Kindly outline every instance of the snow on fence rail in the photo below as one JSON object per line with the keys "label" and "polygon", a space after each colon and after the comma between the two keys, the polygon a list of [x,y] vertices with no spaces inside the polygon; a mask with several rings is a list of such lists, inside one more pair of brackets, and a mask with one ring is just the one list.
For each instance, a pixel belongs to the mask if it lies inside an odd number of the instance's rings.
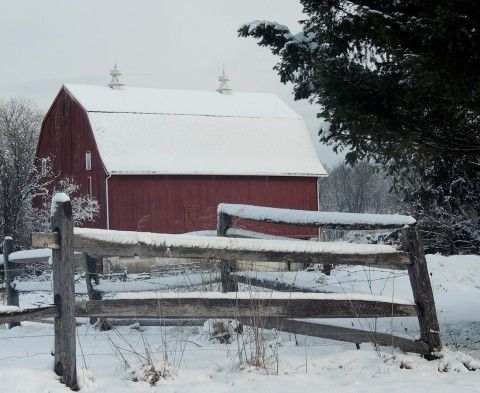
{"label": "snow on fence rail", "polygon": [[7,323],[11,324],[18,323],[25,321],[31,321],[33,320],[59,316],[59,311],[57,306],[51,306],[26,309],[16,306],[5,306],[0,308],[0,324]]}
{"label": "snow on fence rail", "polygon": [[[48,248],[39,248],[41,249],[25,250],[17,251],[13,252],[9,255],[9,259],[10,263],[16,264],[37,263],[47,263],[51,260],[52,254],[52,250]],[[75,252],[74,255],[76,260],[79,262],[83,261],[84,254],[80,252]]]}
{"label": "snow on fence rail", "polygon": [[416,221],[413,217],[404,215],[369,214],[357,213],[331,212],[309,211],[277,208],[237,204],[230,204],[222,203],[218,205],[217,213],[232,217],[247,219],[272,223],[291,224],[295,225],[312,226],[335,229],[392,229],[401,227],[406,225],[411,226],[415,225]]}
{"label": "snow on fence rail", "polygon": [[[351,265],[393,266],[400,269],[405,269],[411,262],[407,253],[389,245],[358,244],[325,242],[311,242],[299,240],[269,240],[217,237],[206,237],[190,235],[178,235],[82,228],[75,228],[73,237],[76,250],[84,252],[92,256],[113,256],[132,257],[137,255],[149,257],[186,258],[217,259],[253,261],[283,262],[290,261],[301,263],[329,263]],[[33,234],[33,243],[37,246],[43,245],[58,246],[58,240],[55,233]]]}
{"label": "snow on fence rail", "polygon": [[[269,322],[265,325],[296,332],[354,342],[372,341],[380,343],[393,343],[401,348],[418,352],[430,356],[441,347],[436,311],[424,253],[415,226],[402,227],[402,251],[390,246],[378,245],[333,244],[298,241],[243,239],[224,238],[228,224],[220,214],[217,229],[218,238],[84,229],[73,229],[71,203],[67,200],[54,198],[52,212],[52,232],[33,235],[33,245],[52,248],[53,288],[53,308],[22,310],[0,310],[0,322],[7,323],[36,318],[41,314],[55,317],[55,372],[62,377],[62,382],[73,389],[78,388],[76,373],[75,316],[111,317],[204,318],[238,317],[248,321],[260,315]],[[75,302],[74,267],[74,248],[78,251],[100,256],[153,256],[221,259],[225,266],[231,259],[275,261],[280,262],[292,259],[296,261],[343,264],[362,264],[372,266],[381,266],[407,267],[414,296],[414,303],[401,300],[362,294],[290,294],[273,292],[253,295],[249,293],[224,293],[156,294],[152,297],[138,294],[131,294],[122,299]],[[285,318],[338,318],[353,317],[357,318],[417,316],[420,327],[421,341],[416,341],[384,334],[315,324]],[[277,326],[272,325],[276,319]]]}

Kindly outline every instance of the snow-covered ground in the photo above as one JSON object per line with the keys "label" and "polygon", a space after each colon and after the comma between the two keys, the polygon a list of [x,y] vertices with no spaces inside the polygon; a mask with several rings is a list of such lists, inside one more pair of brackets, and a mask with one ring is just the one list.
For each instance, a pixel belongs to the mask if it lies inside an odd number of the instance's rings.
{"label": "snow-covered ground", "polygon": [[[143,327],[138,325],[119,327],[107,332],[99,332],[86,323],[78,327],[77,342],[77,365],[81,390],[87,392],[140,392],[151,391],[174,392],[243,392],[248,391],[305,392],[326,390],[338,392],[422,392],[429,390],[437,392],[469,392],[480,391],[480,370],[470,372],[466,369],[480,367],[480,341],[480,256],[463,256],[445,257],[430,255],[428,259],[445,349],[443,359],[427,361],[414,354],[405,354],[388,347],[375,348],[370,344],[362,344],[359,351],[353,344],[264,330],[260,353],[264,353],[261,368],[248,365],[255,347],[254,331],[246,327],[242,335],[233,333],[229,344],[213,340],[208,332],[212,329],[212,325],[201,327]],[[59,383],[52,369],[53,325],[38,323],[23,323],[21,327],[10,329],[0,328],[0,385],[11,392],[60,392],[69,390]],[[274,279],[286,283],[294,283],[308,289],[326,290],[346,294],[356,292],[412,299],[411,290],[405,272],[359,267],[339,267],[328,277],[318,272],[250,273],[260,278]],[[341,325],[389,331],[415,338],[419,331],[415,318],[384,319],[375,320],[328,320]],[[166,377],[152,387],[145,381],[133,381],[145,375],[139,364],[147,352]],[[21,293],[21,306],[48,304],[51,300],[51,294],[45,292]],[[216,289],[204,286],[190,290]],[[135,284],[123,284],[127,291]],[[110,296],[126,296],[116,292]],[[158,288],[164,290],[159,278]],[[249,290],[248,286],[242,285],[242,289]]]}

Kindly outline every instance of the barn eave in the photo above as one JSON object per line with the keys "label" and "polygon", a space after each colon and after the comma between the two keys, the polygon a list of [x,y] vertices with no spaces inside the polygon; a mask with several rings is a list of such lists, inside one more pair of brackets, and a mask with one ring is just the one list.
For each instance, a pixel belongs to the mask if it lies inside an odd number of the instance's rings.
{"label": "barn eave", "polygon": [[328,174],[324,173],[307,173],[285,172],[276,173],[268,172],[243,173],[227,172],[200,172],[196,171],[188,172],[178,172],[156,171],[108,171],[105,173],[109,176],[152,176],[156,175],[160,176],[181,175],[189,176],[193,175],[204,176],[244,176],[279,177],[312,177],[319,178],[328,177]]}

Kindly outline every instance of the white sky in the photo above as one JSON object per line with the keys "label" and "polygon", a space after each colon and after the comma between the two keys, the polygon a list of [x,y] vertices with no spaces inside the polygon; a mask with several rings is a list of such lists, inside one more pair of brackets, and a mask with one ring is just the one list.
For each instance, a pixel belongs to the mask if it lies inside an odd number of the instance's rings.
{"label": "white sky", "polygon": [[[98,84],[106,84],[109,80],[108,73],[117,58],[127,86],[211,90],[218,87],[217,79],[223,63],[231,80],[232,89],[240,91],[276,93],[305,119],[315,140],[321,121],[315,118],[316,108],[307,102],[294,102],[290,87],[281,84],[278,76],[272,69],[277,60],[267,49],[258,47],[254,39],[237,37],[236,30],[242,23],[257,19],[266,19],[285,24],[294,30],[298,28],[298,20],[302,18],[301,7],[298,0],[133,0],[127,1],[115,0],[28,0],[0,0],[0,97],[25,96],[32,98],[43,109],[47,109],[62,84],[66,82]],[[321,162],[331,165],[344,157],[335,155],[330,148],[317,143]]]}

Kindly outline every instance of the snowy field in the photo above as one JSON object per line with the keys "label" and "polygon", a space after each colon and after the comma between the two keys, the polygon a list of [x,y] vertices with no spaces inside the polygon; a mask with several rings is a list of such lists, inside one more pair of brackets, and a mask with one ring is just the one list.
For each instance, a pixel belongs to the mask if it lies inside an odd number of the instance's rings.
{"label": "snowy field", "polygon": [[[302,336],[266,330],[257,335],[247,326],[239,336],[230,328],[230,344],[212,338],[213,323],[194,327],[151,327],[134,324],[102,333],[85,323],[77,328],[77,356],[78,379],[82,392],[140,392],[151,391],[174,392],[244,392],[248,391],[305,392],[326,390],[340,392],[422,392],[429,390],[437,392],[480,392],[480,371],[467,371],[480,367],[480,308],[480,256],[445,257],[430,255],[428,260],[444,345],[443,359],[427,361],[414,354],[405,354],[388,347],[375,348],[370,344],[361,344],[359,351],[354,344]],[[0,326],[0,376],[2,391],[17,392],[68,392],[52,371],[53,325],[38,323],[23,323],[21,327],[8,330]],[[257,278],[289,283],[308,289],[324,290],[346,294],[356,292],[412,299],[410,286],[405,272],[359,267],[341,267],[332,271],[332,275],[328,277],[319,272],[251,273]],[[413,338],[419,333],[415,318],[383,318],[376,320],[340,320],[320,321],[372,330],[387,331]],[[50,303],[52,294],[40,291],[20,294],[21,306],[35,306]],[[185,283],[185,278],[171,276],[157,282],[154,290],[172,290],[175,279],[180,284]],[[160,378],[153,387],[144,378],[153,377],[143,368],[145,363],[152,363],[165,378]],[[120,283],[126,290],[139,289],[140,283]],[[189,290],[216,289],[210,285],[200,285]],[[254,359],[261,364],[256,367],[249,364]],[[130,295],[116,292],[111,297]],[[252,290],[246,285],[241,285],[242,290]],[[114,284],[103,283],[106,289]]]}

